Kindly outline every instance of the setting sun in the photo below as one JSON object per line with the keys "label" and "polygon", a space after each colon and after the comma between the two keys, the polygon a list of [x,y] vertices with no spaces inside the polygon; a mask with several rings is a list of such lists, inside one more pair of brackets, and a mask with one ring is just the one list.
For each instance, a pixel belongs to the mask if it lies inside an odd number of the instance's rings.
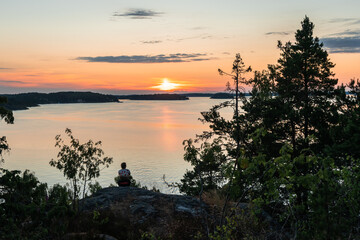
{"label": "setting sun", "polygon": [[164,78],[162,83],[159,85],[152,87],[153,88],[159,89],[164,91],[168,91],[177,89],[180,85],[180,84],[170,82],[167,78]]}

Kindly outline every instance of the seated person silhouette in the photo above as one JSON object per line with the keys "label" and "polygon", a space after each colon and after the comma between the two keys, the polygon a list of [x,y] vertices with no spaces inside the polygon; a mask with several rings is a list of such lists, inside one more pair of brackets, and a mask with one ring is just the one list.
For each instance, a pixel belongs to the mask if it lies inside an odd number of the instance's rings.
{"label": "seated person silhouette", "polygon": [[118,172],[119,179],[118,182],[117,182],[120,187],[125,186],[130,186],[130,181],[132,178],[130,171],[131,170],[126,169],[126,163],[124,162],[122,163],[121,164],[121,168]]}

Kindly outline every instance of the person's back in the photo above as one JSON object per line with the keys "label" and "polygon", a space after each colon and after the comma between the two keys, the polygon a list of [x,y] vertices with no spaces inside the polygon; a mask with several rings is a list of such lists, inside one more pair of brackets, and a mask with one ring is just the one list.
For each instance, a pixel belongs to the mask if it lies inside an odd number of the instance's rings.
{"label": "person's back", "polygon": [[121,169],[118,171],[118,175],[121,177],[129,177],[131,174],[129,170],[127,169]]}
{"label": "person's back", "polygon": [[119,179],[118,181],[118,185],[121,186],[130,186],[130,180],[132,177],[130,171],[131,170],[126,169],[126,164],[124,161],[121,165],[121,169],[118,172]]}

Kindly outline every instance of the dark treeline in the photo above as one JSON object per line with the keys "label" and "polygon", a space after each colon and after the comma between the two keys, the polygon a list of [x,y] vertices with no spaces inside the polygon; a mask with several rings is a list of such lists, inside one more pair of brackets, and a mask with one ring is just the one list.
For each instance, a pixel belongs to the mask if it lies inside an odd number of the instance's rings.
{"label": "dark treeline", "polygon": [[4,94],[3,96],[9,100],[3,106],[9,109],[14,110],[24,110],[30,107],[34,107],[40,104],[46,104],[69,103],[92,103],[113,102],[117,102],[118,100],[117,96],[90,92],[58,92],[54,93],[32,93],[10,94]]}
{"label": "dark treeline", "polygon": [[[120,99],[139,100],[188,100],[190,96],[191,97],[207,97],[213,99],[231,99],[235,97],[235,94],[226,92],[221,92],[217,93],[191,93],[171,94],[146,94],[140,95],[136,94],[132,95],[118,95],[116,96]],[[251,95],[249,93],[245,93],[246,97],[247,96]]]}
{"label": "dark treeline", "polygon": [[25,110],[31,107],[35,107],[41,104],[53,104],[76,103],[94,103],[113,102],[117,102],[121,99],[134,100],[187,100],[191,97],[206,97],[224,99],[233,97],[233,94],[225,93],[199,93],[177,94],[144,94],[122,95],[117,95],[105,94],[89,92],[80,92],[71,91],[67,92],[43,93],[31,93],[9,94],[3,94],[1,95],[7,98],[7,102],[0,104],[8,109],[13,110]]}
{"label": "dark treeline", "polygon": [[234,94],[230,93],[217,93],[213,95],[209,98],[214,99],[232,99],[236,96]]}
{"label": "dark treeline", "polygon": [[[181,95],[189,97],[208,97],[212,99],[230,99],[235,97],[235,95],[234,93],[226,92],[220,92],[216,93],[188,93],[178,94]],[[243,93],[247,96],[250,96],[250,94],[248,93]]]}
{"label": "dark treeline", "polygon": [[139,95],[136,94],[132,95],[117,95],[118,99],[138,100],[188,100],[189,98],[183,95],[175,94],[147,94]]}

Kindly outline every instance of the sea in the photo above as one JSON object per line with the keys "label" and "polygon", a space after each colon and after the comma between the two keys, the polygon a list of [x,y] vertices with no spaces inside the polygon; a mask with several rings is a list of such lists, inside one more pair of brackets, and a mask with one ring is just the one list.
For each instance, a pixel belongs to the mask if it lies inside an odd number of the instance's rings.
{"label": "sea", "polygon": [[[64,185],[70,181],[59,170],[49,165],[50,159],[56,159],[59,149],[55,147],[55,136],[60,134],[64,140],[68,140],[64,130],[70,127],[75,138],[79,139],[80,143],[84,143],[90,140],[102,142],[102,148],[106,156],[113,158],[113,162],[108,169],[103,167],[97,180],[103,188],[115,183],[115,178],[122,162],[127,162],[127,168],[131,171],[133,178],[143,186],[150,188],[154,187],[165,193],[179,193],[177,189],[169,187],[164,181],[171,183],[179,182],[186,171],[192,169],[191,165],[183,159],[184,151],[183,141],[195,137],[205,131],[209,130],[209,126],[200,122],[201,112],[208,111],[211,107],[225,100],[211,99],[203,97],[195,97],[185,101],[143,101],[123,100],[119,103],[88,103],[66,104],[49,104],[20,111],[14,111],[15,124],[0,123],[0,135],[6,137],[11,149],[8,153],[3,154],[4,162],[0,166],[12,170],[24,170],[28,169],[35,174],[39,181],[47,183],[49,187],[57,183]],[[221,112],[225,118],[230,118],[233,110],[229,108]]]}

